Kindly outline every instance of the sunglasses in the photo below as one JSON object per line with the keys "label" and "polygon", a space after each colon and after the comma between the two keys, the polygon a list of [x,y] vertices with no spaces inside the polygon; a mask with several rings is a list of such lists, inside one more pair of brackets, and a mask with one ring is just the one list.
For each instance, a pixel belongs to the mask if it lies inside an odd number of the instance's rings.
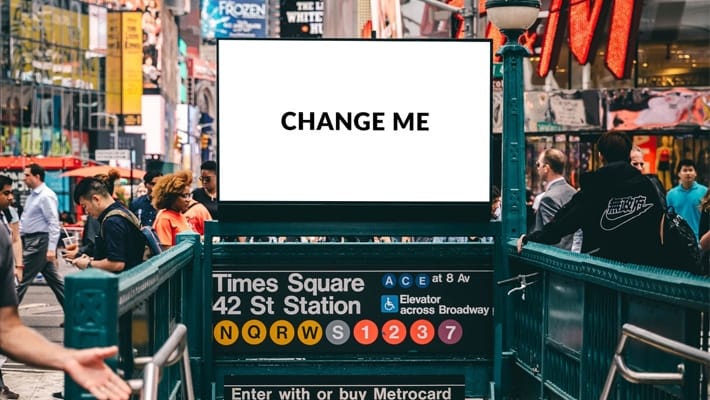
{"label": "sunglasses", "polygon": [[539,168],[544,165],[547,165],[544,163],[541,164],[540,162],[536,161],[535,165],[538,169]]}
{"label": "sunglasses", "polygon": [[201,182],[206,183],[211,181],[212,177],[210,176],[200,176],[199,179]]}
{"label": "sunglasses", "polygon": [[637,167],[642,167],[646,164],[643,162],[631,162],[632,166]]}

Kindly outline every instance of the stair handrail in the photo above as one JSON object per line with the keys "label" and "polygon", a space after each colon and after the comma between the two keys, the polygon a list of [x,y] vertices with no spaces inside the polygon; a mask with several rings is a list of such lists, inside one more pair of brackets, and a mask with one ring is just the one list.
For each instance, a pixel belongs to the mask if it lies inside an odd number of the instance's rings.
{"label": "stair handrail", "polygon": [[652,332],[632,324],[627,323],[622,326],[622,333],[610,366],[600,399],[604,400],[608,399],[617,371],[627,382],[646,384],[682,384],[684,371],[683,363],[678,365],[678,372],[639,372],[631,370],[624,361],[622,354],[628,338],[634,339],[661,351],[704,365],[706,369],[710,368],[710,353]]}
{"label": "stair handrail", "polygon": [[153,357],[141,357],[136,359],[138,365],[145,363],[143,375],[143,379],[133,379],[128,382],[135,394],[141,393],[141,400],[156,400],[158,395],[158,387],[161,376],[161,369],[171,366],[180,361],[182,362],[181,375],[181,382],[182,398],[188,400],[195,400],[187,339],[187,328],[184,324],[178,323],[169,337]]}

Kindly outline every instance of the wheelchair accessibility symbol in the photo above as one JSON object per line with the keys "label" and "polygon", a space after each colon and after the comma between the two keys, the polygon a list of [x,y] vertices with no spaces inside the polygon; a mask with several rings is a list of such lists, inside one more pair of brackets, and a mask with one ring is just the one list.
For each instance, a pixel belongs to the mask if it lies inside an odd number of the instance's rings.
{"label": "wheelchair accessibility symbol", "polygon": [[381,295],[381,313],[398,313],[399,311],[398,295]]}

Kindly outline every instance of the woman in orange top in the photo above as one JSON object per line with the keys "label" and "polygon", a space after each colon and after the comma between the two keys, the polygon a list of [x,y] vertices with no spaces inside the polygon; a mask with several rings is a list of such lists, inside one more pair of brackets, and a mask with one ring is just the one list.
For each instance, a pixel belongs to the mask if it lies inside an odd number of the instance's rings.
{"label": "woman in orange top", "polygon": [[201,203],[193,199],[191,199],[187,208],[184,214],[193,231],[197,232],[201,237],[204,236],[204,222],[212,220],[211,215],[206,207]]}
{"label": "woman in orange top", "polygon": [[161,245],[164,249],[176,245],[176,235],[181,232],[192,230],[183,212],[186,211],[192,197],[191,191],[192,175],[190,171],[182,171],[172,174],[161,176],[153,189],[153,205],[158,211],[153,225]]}

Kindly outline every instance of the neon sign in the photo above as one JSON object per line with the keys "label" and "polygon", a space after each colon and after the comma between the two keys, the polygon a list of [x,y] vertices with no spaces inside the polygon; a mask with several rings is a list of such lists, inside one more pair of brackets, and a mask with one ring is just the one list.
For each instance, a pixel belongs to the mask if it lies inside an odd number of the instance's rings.
{"label": "neon sign", "polygon": [[[584,65],[590,61],[593,46],[605,29],[600,24],[610,12],[610,23],[604,64],[616,79],[628,78],[632,55],[631,49],[635,48],[635,44],[641,12],[641,2],[630,0],[597,1],[585,0],[551,0],[548,19],[545,28],[538,67],[538,76],[543,77],[550,73],[550,68],[557,63],[564,30],[569,27],[569,49],[579,64]],[[496,52],[505,39],[489,21],[486,31],[486,37],[494,40],[494,51]],[[524,37],[523,45],[531,49],[536,34],[528,31]],[[561,15],[564,10],[569,10],[568,20],[563,20]],[[479,8],[479,15],[485,14],[485,8]]]}

